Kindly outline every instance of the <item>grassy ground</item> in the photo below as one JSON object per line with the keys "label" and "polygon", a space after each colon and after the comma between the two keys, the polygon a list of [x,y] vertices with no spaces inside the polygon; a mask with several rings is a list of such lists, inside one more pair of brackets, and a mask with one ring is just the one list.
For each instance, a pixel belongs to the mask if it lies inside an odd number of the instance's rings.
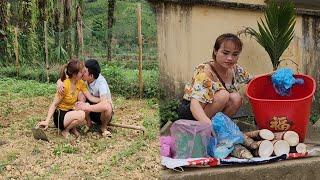
{"label": "grassy ground", "polygon": [[[83,133],[80,139],[65,140],[59,135],[56,128],[50,128],[45,132],[49,138],[50,142],[40,141],[35,140],[32,135],[31,128],[39,121],[45,118],[49,104],[51,103],[55,89],[54,85],[48,84],[38,83],[34,81],[23,81],[6,78],[0,78],[0,85],[0,177],[7,179],[15,178],[32,179],[64,179],[68,178],[77,179],[156,179],[159,175],[160,168],[159,163],[160,160],[158,146],[158,107],[153,100],[125,99],[121,97],[114,97],[115,111],[113,122],[134,125],[143,125],[147,130],[145,134],[132,130],[117,128],[110,129],[113,134],[112,138],[103,138],[97,131],[91,131],[86,134]],[[6,144],[1,145],[1,141],[5,141]]]}

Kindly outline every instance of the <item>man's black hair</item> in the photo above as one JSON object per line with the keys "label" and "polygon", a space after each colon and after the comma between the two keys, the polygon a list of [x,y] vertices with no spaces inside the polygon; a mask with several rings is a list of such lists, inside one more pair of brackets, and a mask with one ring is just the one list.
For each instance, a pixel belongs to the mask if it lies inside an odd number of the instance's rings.
{"label": "man's black hair", "polygon": [[96,80],[98,78],[101,71],[98,61],[94,59],[89,59],[85,61],[85,66],[88,70],[89,74],[92,74]]}

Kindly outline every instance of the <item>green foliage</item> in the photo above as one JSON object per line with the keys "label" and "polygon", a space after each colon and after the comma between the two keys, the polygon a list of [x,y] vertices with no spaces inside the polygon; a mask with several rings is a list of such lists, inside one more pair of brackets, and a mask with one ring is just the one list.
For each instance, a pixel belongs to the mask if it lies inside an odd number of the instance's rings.
{"label": "green foliage", "polygon": [[[136,70],[123,69],[123,68],[115,66],[111,66],[103,67],[102,65],[102,73],[108,82],[110,89],[113,94],[117,94],[128,98],[137,97],[139,96],[139,90],[138,71]],[[143,70],[142,75],[143,73],[144,89],[144,97],[146,98],[150,98],[154,97],[157,98],[159,94],[158,77],[158,71],[148,70]]]}
{"label": "green foliage", "polygon": [[98,40],[103,40],[101,41],[105,40],[105,35],[107,34],[103,31],[104,29],[103,24],[103,20],[101,19],[94,19],[92,23],[92,36],[96,38]]}
{"label": "green foliage", "polygon": [[[5,30],[1,30],[0,34],[6,34],[6,41],[0,40],[0,46],[6,49],[2,51],[6,54],[0,56],[0,65],[5,66],[11,66],[15,64],[14,41],[15,40],[13,28],[18,26],[18,31],[19,61],[21,65],[41,66],[45,64],[44,33],[43,20],[47,20],[48,36],[49,65],[57,63],[65,63],[70,57],[68,50],[62,45],[64,40],[65,35],[70,33],[72,37],[72,46],[77,49],[76,30],[76,22],[73,22],[72,27],[65,29],[54,20],[56,14],[55,10],[60,10],[61,15],[63,16],[63,7],[59,1],[52,1],[24,0],[22,1],[9,1],[8,6],[8,24]],[[137,3],[141,3],[142,7],[143,51],[144,59],[157,60],[156,37],[156,18],[149,5],[146,1],[125,0],[127,1],[117,1],[115,9],[115,22],[113,30],[112,49],[113,59],[119,60],[136,60],[137,43],[136,39],[137,35],[137,23],[136,12]],[[73,20],[75,17],[75,8],[78,3],[83,3],[83,19],[84,57],[106,57],[106,45],[105,40],[108,33],[106,29],[108,1],[103,0],[89,1],[80,0],[73,3],[72,12]],[[39,9],[39,2],[43,2],[40,7],[47,9]],[[62,16],[59,21],[62,21]]]}
{"label": "green foliage", "polygon": [[78,152],[78,148],[72,146],[68,144],[62,144],[64,145],[59,145],[54,149],[53,154],[57,156],[59,156],[63,154],[61,153],[74,154]]}
{"label": "green foliage", "polygon": [[[138,61],[123,61],[117,60],[119,61],[104,61],[101,63],[102,65],[113,66],[120,67],[124,69],[126,69],[133,70],[138,69],[139,63]],[[159,62],[157,61],[142,61],[142,69],[145,70],[153,70],[158,71],[159,66]]]}
{"label": "green foliage", "polygon": [[125,158],[127,158],[132,155],[139,151],[143,146],[146,146],[145,142],[142,139],[141,141],[137,141],[132,144],[128,146],[128,148],[122,151],[121,151],[115,155],[113,157],[112,155],[112,160],[111,164],[112,166],[116,165]]}
{"label": "green foliage", "polygon": [[160,127],[164,126],[167,121],[174,121],[178,119],[178,115],[177,111],[179,107],[180,103],[180,101],[173,99],[172,100],[168,100],[164,102],[165,101],[160,101],[159,111],[160,115]]}
{"label": "green foliage", "polygon": [[[126,69],[120,66],[114,65],[101,65],[102,69],[102,73],[106,79],[109,85],[112,94],[119,95],[129,98],[138,97],[139,95],[139,91],[138,70]],[[13,77],[17,79],[31,80],[35,80],[41,82],[46,82],[46,72],[44,68],[32,68],[29,66],[22,66],[18,75],[15,67],[4,67],[0,68],[0,77]],[[158,71],[154,70],[143,70],[144,92],[144,98],[158,98],[159,94],[158,77]],[[50,82],[55,83],[59,78],[59,73],[56,71],[49,71],[49,76]],[[33,94],[40,94],[45,87],[40,85],[39,88],[35,89]],[[29,91],[30,88],[22,86],[21,89],[22,92]],[[25,84],[30,84],[28,80]],[[29,94],[31,92],[25,92]]]}
{"label": "green foliage", "polygon": [[[0,77],[14,77],[18,79],[31,80],[35,80],[41,82],[45,82],[47,81],[46,70],[43,68],[33,68],[29,66],[21,66],[18,74],[17,71],[16,67],[12,66],[7,66],[9,67],[4,67],[0,68]],[[55,71],[49,71],[49,76],[50,82],[56,82],[59,77],[59,72]]]}
{"label": "green foliage", "polygon": [[51,84],[45,84],[30,80],[31,81],[25,81],[9,78],[0,78],[0,84],[2,88],[0,90],[0,94],[7,92],[11,93],[15,96],[29,97],[44,96],[49,97],[55,93],[56,89],[55,85]]}
{"label": "green foliage", "polygon": [[318,114],[313,112],[310,117],[310,122],[313,124],[317,122],[320,118],[320,114]]}
{"label": "green foliage", "polygon": [[32,116],[30,117],[26,120],[27,124],[27,126],[26,124],[27,129],[31,129],[35,127],[37,123],[41,120],[42,117],[38,116]]}
{"label": "green foliage", "polygon": [[67,52],[63,47],[61,44],[51,49],[50,55],[49,55],[51,60],[54,60],[54,62],[58,62],[63,63],[67,62],[69,58],[69,56]]}
{"label": "green foliage", "polygon": [[269,55],[273,65],[273,69],[276,70],[280,62],[280,58],[283,53],[289,45],[294,36],[295,16],[295,11],[293,2],[289,0],[285,0],[281,2],[277,3],[275,0],[268,1],[266,10],[264,15],[265,19],[265,23],[262,19],[260,19],[261,23],[258,23],[259,32],[248,26],[243,32],[250,35],[266,50]]}
{"label": "green foliage", "polygon": [[[155,16],[149,5],[146,1],[135,1],[127,0],[125,1],[116,1],[115,12],[114,11],[115,21],[112,32],[113,32],[112,49],[113,58],[118,59],[126,59],[128,54],[135,54],[131,57],[135,56],[137,49],[137,19],[136,14],[137,2],[142,3],[142,25],[144,42],[143,49],[144,53],[147,57],[151,56],[153,60],[156,59],[156,20]],[[104,0],[97,0],[97,1],[88,3],[86,2],[84,14],[84,24],[89,28],[84,30],[84,39],[86,51],[94,56],[105,57],[106,55],[106,50],[105,37],[107,34],[107,7],[108,3]],[[93,40],[88,34],[93,35],[93,37],[100,37]]]}

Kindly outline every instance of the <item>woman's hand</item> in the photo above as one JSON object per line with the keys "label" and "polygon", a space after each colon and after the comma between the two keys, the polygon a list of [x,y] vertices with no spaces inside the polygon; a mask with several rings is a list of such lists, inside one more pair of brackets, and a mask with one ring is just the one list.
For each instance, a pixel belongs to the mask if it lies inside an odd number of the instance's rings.
{"label": "woman's hand", "polygon": [[37,127],[42,128],[45,130],[48,128],[49,122],[47,121],[42,121],[38,123],[37,126]]}

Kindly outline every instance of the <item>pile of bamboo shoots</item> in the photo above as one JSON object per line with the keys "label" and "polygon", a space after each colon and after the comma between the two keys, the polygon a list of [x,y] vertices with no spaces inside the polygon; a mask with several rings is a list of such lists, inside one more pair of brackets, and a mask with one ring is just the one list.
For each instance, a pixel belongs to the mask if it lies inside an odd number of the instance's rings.
{"label": "pile of bamboo shoots", "polygon": [[253,157],[269,157],[273,155],[279,156],[283,154],[287,154],[292,152],[302,153],[306,153],[308,147],[303,143],[299,143],[299,137],[297,133],[293,131],[288,131],[278,132],[274,133],[267,129],[263,129],[244,133],[244,141],[243,145],[236,145],[232,153],[233,157],[250,159]]}

